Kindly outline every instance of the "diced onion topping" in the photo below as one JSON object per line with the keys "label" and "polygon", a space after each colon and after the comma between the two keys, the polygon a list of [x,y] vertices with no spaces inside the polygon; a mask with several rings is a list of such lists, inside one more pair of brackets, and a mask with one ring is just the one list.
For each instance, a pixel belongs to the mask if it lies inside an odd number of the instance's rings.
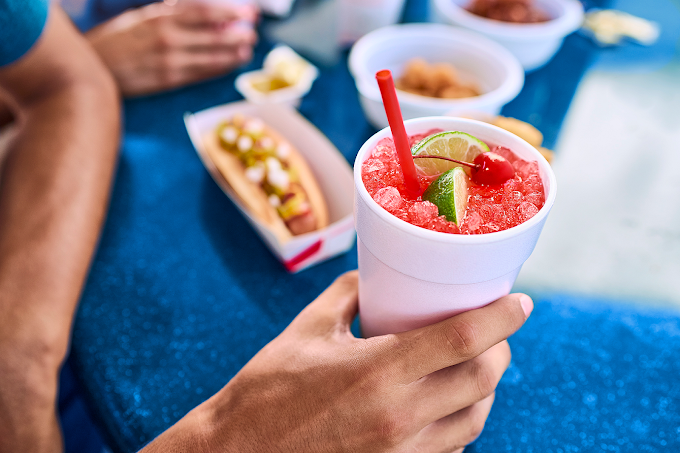
{"label": "diced onion topping", "polygon": [[268,157],[265,162],[265,163],[267,167],[268,171],[280,171],[282,170],[282,166],[281,161],[273,157]]}
{"label": "diced onion topping", "polygon": [[287,190],[290,184],[290,177],[288,173],[283,169],[281,163],[278,159],[272,157],[268,157],[266,161],[267,171],[267,179],[270,184],[278,189],[283,191]]}
{"label": "diced onion topping", "polygon": [[275,145],[275,144],[274,140],[269,137],[263,137],[258,140],[258,146],[263,149],[265,150],[269,150],[274,149]]}
{"label": "diced onion topping", "polygon": [[270,205],[275,208],[281,206],[281,201],[279,197],[277,195],[273,194],[268,197],[268,198]]}
{"label": "diced onion topping", "polygon": [[265,174],[265,170],[264,166],[260,165],[256,165],[246,168],[245,173],[246,178],[250,181],[254,183],[259,184],[264,180]]}
{"label": "diced onion topping", "polygon": [[237,142],[239,135],[239,134],[238,130],[234,127],[229,126],[231,127],[228,127],[224,128],[221,134],[221,138],[227,143],[233,145]]}
{"label": "diced onion topping", "polygon": [[284,142],[280,142],[276,149],[276,155],[281,159],[285,159],[290,155],[291,149],[290,145]]}
{"label": "diced onion topping", "polygon": [[237,148],[242,152],[246,152],[252,149],[254,143],[251,137],[247,136],[240,136],[237,143]]}

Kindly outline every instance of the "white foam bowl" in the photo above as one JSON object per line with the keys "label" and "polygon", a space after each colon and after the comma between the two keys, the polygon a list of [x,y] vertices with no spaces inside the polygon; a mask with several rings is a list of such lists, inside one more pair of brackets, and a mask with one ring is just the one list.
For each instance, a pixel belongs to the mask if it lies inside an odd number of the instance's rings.
{"label": "white foam bowl", "polygon": [[583,6],[579,0],[535,0],[535,5],[553,19],[546,22],[531,24],[522,24],[508,23],[484,18],[468,12],[465,8],[472,0],[431,0],[431,9],[434,14],[434,19],[443,22],[466,28],[482,34],[503,45],[515,55],[526,71],[537,69],[546,64],[560,48],[565,37],[580,28],[583,22]]}
{"label": "white foam bowl", "polygon": [[514,56],[501,45],[476,33],[441,24],[405,24],[385,27],[365,35],[353,46],[349,58],[349,67],[355,81],[364,113],[371,124],[380,129],[388,125],[375,75],[379,70],[390,69],[395,79],[403,72],[405,64],[411,59],[421,58],[431,63],[451,63],[463,80],[476,83],[482,90],[483,95],[461,99],[439,99],[398,91],[398,96],[404,120],[428,116],[440,116],[448,112],[461,112],[477,111],[496,116],[504,105],[516,97],[523,87],[524,75],[522,67]]}

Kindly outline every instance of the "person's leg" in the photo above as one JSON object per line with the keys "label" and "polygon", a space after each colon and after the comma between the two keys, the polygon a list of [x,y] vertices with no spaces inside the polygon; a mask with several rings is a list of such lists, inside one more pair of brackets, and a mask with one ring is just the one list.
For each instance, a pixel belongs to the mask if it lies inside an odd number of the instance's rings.
{"label": "person's leg", "polygon": [[116,162],[120,132],[120,102],[114,81],[89,46],[73,27],[64,13],[54,6],[41,37],[25,55],[0,69],[0,88],[17,120],[17,133],[10,143],[1,168],[0,185],[0,451],[30,453],[58,453],[62,451],[62,438],[56,410],[58,374],[67,353],[72,320],[97,242],[107,207],[111,181]]}

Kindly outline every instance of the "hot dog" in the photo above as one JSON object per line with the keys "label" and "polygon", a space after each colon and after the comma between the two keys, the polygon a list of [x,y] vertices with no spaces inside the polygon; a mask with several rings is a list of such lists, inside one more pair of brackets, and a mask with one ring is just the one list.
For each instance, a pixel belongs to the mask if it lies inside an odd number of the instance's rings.
{"label": "hot dog", "polygon": [[252,214],[277,236],[280,242],[284,242],[293,236],[313,231],[327,226],[329,221],[327,207],[322,193],[314,176],[302,155],[286,140],[259,119],[237,115],[220,124],[215,131],[207,135],[204,140],[208,154],[224,178]]}

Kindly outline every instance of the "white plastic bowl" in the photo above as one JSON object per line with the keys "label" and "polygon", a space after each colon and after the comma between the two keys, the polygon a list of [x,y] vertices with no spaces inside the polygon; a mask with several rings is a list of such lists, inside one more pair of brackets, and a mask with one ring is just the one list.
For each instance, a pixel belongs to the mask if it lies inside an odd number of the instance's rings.
{"label": "white plastic bowl", "polygon": [[398,96],[404,120],[428,116],[440,116],[448,112],[460,112],[479,111],[496,116],[505,104],[514,99],[523,87],[524,79],[523,69],[515,57],[501,45],[476,33],[440,24],[405,24],[385,27],[365,35],[353,47],[349,57],[349,68],[355,79],[362,107],[368,119],[375,127],[382,129],[388,125],[375,75],[378,70],[390,69],[395,78],[401,74],[406,63],[413,58],[422,58],[431,63],[451,63],[462,77],[478,84],[484,93],[479,96],[461,99],[437,99],[399,91]]}
{"label": "white plastic bowl", "polygon": [[431,6],[436,20],[466,28],[485,35],[503,45],[516,56],[526,71],[537,69],[546,64],[560,48],[565,37],[581,27],[584,15],[582,2],[576,0],[536,0],[535,5],[553,19],[543,23],[527,24],[508,23],[489,19],[472,14],[464,9],[472,0],[431,0]]}

